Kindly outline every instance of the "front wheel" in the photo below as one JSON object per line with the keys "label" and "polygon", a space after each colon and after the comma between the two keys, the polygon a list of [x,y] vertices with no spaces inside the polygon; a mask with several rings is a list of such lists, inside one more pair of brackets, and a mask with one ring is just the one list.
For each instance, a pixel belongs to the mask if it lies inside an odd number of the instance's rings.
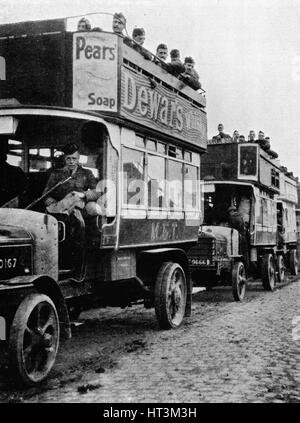
{"label": "front wheel", "polygon": [[165,329],[176,328],[182,323],[185,313],[187,298],[187,285],[185,273],[181,266],[177,263],[169,262],[162,263],[162,265],[158,273],[155,285],[154,302],[156,315],[160,328]]}
{"label": "front wheel", "polygon": [[298,264],[297,251],[296,249],[292,249],[290,252],[290,256],[289,263],[290,270],[292,275],[297,275],[298,273]]}
{"label": "front wheel", "polygon": [[13,369],[25,384],[33,386],[38,384],[46,378],[54,365],[59,343],[59,322],[57,312],[54,304],[50,298],[43,294],[34,293],[26,296],[19,306],[15,314],[10,330],[9,347],[11,360]]}
{"label": "front wheel", "polygon": [[262,260],[262,280],[264,289],[270,291],[274,291],[275,287],[275,270],[274,259],[272,254],[268,253],[269,254],[265,254]]}
{"label": "front wheel", "polygon": [[235,301],[243,301],[245,295],[246,287],[246,273],[244,264],[241,262],[235,262],[234,265],[232,273],[232,288],[233,296]]}

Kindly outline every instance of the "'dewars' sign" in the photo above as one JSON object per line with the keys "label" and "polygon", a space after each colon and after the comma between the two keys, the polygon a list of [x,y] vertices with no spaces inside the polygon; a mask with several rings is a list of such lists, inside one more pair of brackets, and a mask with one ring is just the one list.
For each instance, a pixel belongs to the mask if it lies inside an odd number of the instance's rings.
{"label": "'dewars' sign", "polygon": [[133,73],[122,67],[121,78],[121,108],[120,113],[124,117],[154,129],[167,133],[172,136],[191,142],[206,149],[207,130],[206,117],[205,112],[194,107],[186,100],[159,84],[152,88],[149,78],[142,75]]}
{"label": "'dewars' sign", "polygon": [[117,112],[118,64],[118,60],[117,37],[113,34],[97,32],[79,33],[73,34],[73,107],[78,109]]}

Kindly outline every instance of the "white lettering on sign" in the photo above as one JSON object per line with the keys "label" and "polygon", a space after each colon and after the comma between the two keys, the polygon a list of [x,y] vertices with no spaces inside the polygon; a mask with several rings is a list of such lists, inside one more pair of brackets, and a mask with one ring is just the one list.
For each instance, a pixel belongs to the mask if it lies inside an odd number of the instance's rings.
{"label": "white lettering on sign", "polygon": [[0,80],[6,80],[6,61],[4,57],[0,56]]}
{"label": "white lettering on sign", "polygon": [[117,73],[118,69],[117,54],[117,36],[113,34],[91,32],[89,33],[75,33],[73,40],[73,107],[85,110],[110,111],[117,111]]}
{"label": "white lettering on sign", "polygon": [[164,96],[155,91],[142,86],[138,86],[134,78],[127,73],[124,73],[124,98],[123,107],[128,111],[132,112],[137,111],[142,116],[149,116],[154,121],[158,121],[163,124],[179,131],[183,131],[183,108],[176,100],[172,100],[166,96]]}

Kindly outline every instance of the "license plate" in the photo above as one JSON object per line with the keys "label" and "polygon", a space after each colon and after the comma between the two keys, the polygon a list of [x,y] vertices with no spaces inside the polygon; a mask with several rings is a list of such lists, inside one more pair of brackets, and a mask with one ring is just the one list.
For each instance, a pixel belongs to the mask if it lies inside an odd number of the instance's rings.
{"label": "license plate", "polygon": [[201,266],[209,264],[206,259],[190,259],[189,261],[190,265],[198,266],[203,265]]}
{"label": "license plate", "polygon": [[5,279],[16,276],[27,274],[31,272],[32,265],[31,262],[31,246],[9,246],[5,247],[0,247],[0,279]]}
{"label": "license plate", "polygon": [[7,258],[0,258],[0,270],[5,269],[12,269],[16,268],[18,262],[18,258],[16,257],[9,257]]}

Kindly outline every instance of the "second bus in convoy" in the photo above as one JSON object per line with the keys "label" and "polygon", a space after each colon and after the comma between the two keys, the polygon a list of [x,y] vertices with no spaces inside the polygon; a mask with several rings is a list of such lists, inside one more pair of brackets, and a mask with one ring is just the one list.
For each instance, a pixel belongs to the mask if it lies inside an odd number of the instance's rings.
{"label": "second bus in convoy", "polygon": [[256,143],[225,143],[218,142],[208,145],[207,154],[203,156],[201,172],[201,176],[204,180],[204,223],[200,228],[198,244],[189,251],[189,259],[194,285],[210,287],[219,284],[231,284],[235,300],[242,300],[245,294],[247,275],[261,276],[264,289],[274,291],[276,281],[283,282],[285,275],[285,269],[289,268],[293,276],[298,273],[296,220],[297,188],[296,179],[282,168],[279,161],[266,152]]}

